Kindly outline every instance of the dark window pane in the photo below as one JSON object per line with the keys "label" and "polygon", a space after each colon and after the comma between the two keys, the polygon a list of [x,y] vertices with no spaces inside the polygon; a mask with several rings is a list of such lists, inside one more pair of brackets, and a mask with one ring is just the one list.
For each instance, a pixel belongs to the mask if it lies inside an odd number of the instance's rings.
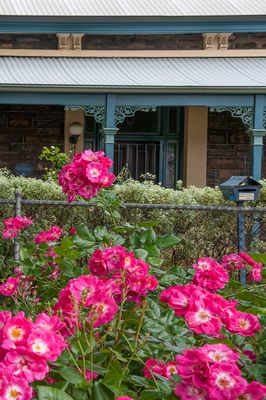
{"label": "dark window pane", "polygon": [[118,125],[119,133],[154,133],[159,134],[160,132],[159,114],[158,111],[154,112],[150,111],[150,112],[137,111],[133,117],[126,117],[123,123]]}
{"label": "dark window pane", "polygon": [[169,132],[170,134],[174,133],[178,133],[178,108],[176,107],[170,107],[169,110]]}

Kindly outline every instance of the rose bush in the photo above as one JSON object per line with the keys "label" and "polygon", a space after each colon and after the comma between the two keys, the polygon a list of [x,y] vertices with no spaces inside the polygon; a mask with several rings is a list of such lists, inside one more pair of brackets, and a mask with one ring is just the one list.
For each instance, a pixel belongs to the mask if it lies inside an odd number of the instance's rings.
{"label": "rose bush", "polygon": [[[115,177],[108,171],[112,162],[102,152],[77,154],[71,164],[64,167],[60,177],[60,181],[71,202],[77,194],[89,198],[109,215],[109,226],[90,229],[85,225],[73,227],[68,233],[58,226],[52,226],[44,232],[39,230],[37,221],[21,216],[3,221],[2,237],[6,240],[21,240],[20,261],[5,260],[6,267],[0,288],[1,303],[0,320],[0,400],[27,400],[32,398],[62,400],[135,400],[177,399],[186,400],[263,400],[266,393],[265,379],[266,307],[263,264],[265,259],[261,255],[227,254],[220,261],[209,257],[200,258],[191,268],[174,267],[166,272],[162,267],[162,252],[173,247],[179,240],[173,235],[158,236],[153,229],[159,222],[151,221],[137,224],[121,223],[118,202],[113,194],[111,184]],[[242,287],[238,281],[239,272],[243,267],[248,271],[248,287]]]}

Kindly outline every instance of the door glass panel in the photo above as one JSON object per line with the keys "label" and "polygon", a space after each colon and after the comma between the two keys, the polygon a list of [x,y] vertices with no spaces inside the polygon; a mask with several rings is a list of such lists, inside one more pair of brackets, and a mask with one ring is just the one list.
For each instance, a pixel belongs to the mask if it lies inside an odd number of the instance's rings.
{"label": "door glass panel", "polygon": [[175,188],[176,184],[176,175],[177,155],[177,143],[175,142],[168,142],[167,145],[167,157],[166,182],[166,187]]}

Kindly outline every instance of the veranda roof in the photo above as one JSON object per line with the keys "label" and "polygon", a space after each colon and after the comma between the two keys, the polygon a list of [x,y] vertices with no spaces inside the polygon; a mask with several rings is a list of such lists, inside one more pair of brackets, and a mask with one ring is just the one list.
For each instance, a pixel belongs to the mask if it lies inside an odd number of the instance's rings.
{"label": "veranda roof", "polygon": [[159,16],[182,17],[205,16],[243,16],[266,15],[266,0],[174,0],[97,0],[25,0],[0,0],[0,16],[58,16],[69,17],[80,16],[84,17],[95,16],[101,16],[110,17],[114,16],[121,17],[137,16],[144,17]]}
{"label": "veranda roof", "polygon": [[262,57],[256,58],[132,58],[58,58],[24,57],[0,57],[0,88],[5,90],[18,89],[24,90],[25,88],[34,90],[39,89],[53,91],[69,91],[104,92],[108,91],[125,92],[154,92],[174,92],[192,92],[237,91],[266,90],[266,58]]}

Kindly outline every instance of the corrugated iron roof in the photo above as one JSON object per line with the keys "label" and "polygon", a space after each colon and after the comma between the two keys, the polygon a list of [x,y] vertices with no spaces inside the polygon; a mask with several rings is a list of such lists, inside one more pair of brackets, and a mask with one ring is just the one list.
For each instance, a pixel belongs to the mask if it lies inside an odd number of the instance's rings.
{"label": "corrugated iron roof", "polygon": [[204,88],[266,88],[266,58],[133,58],[74,58],[0,57],[0,86],[44,87],[79,88],[83,87],[88,89],[115,88],[119,91],[126,88],[141,89],[193,88],[197,89]]}
{"label": "corrugated iron roof", "polygon": [[159,0],[70,0],[0,0],[0,15],[5,16],[84,16],[119,16],[123,17],[132,16],[177,16],[181,17],[190,16],[225,16],[266,15],[266,0],[260,0],[253,1],[249,0]]}

